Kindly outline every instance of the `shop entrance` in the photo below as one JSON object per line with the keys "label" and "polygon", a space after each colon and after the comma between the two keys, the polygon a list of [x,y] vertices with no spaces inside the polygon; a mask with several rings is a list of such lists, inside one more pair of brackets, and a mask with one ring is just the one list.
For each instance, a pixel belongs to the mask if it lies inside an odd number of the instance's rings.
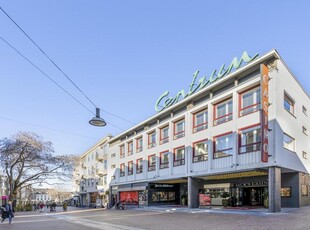
{"label": "shop entrance", "polygon": [[245,187],[243,188],[231,188],[232,204],[233,205],[241,205],[258,206],[263,205],[263,193],[265,188],[263,187],[248,187],[250,188]]}

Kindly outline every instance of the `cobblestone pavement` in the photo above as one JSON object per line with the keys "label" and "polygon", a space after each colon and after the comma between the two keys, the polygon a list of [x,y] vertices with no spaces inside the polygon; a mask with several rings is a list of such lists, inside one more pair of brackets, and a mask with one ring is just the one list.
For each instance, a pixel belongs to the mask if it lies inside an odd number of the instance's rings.
{"label": "cobblestone pavement", "polygon": [[140,230],[144,229],[159,230],[180,230],[184,229],[189,230],[209,229],[216,230],[277,230],[310,230],[310,206],[297,209],[283,209],[281,213],[272,214],[268,213],[263,208],[262,210],[250,211],[218,209],[209,210],[176,208],[159,208],[153,207],[145,209],[112,210],[98,209],[70,209],[66,212],[59,211],[56,213],[50,213],[46,212],[40,213],[36,212],[22,213],[17,213],[12,225],[5,223],[1,225],[0,229],[11,229],[40,230],[52,228],[56,230],[60,229],[85,230],[103,229],[112,230]]}

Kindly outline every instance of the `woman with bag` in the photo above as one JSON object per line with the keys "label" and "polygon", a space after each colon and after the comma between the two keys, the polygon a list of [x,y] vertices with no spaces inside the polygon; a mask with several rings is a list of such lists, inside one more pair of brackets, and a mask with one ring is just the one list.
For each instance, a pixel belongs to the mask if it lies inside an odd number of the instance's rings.
{"label": "woman with bag", "polygon": [[[15,211],[12,205],[12,201],[8,201],[10,202],[8,204],[4,204],[1,208],[4,212],[2,212],[2,219],[1,223],[3,223],[6,218],[9,218],[9,224],[11,224],[12,220],[12,219],[14,216]],[[5,208],[5,212],[4,210]],[[3,214],[4,213],[6,214]]]}

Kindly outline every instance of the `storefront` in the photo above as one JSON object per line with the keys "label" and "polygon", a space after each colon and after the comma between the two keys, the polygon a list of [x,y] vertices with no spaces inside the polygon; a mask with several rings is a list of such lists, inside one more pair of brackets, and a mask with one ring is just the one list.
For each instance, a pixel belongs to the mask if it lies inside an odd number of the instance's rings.
{"label": "storefront", "polygon": [[148,194],[149,194],[148,200],[148,204],[150,205],[169,204],[180,204],[180,197],[179,184],[170,184],[154,183],[150,183],[149,186],[149,190]]}

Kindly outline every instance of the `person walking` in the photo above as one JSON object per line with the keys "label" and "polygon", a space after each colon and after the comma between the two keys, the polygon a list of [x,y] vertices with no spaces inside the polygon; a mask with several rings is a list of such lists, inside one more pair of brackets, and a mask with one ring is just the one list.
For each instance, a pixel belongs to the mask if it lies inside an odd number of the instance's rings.
{"label": "person walking", "polygon": [[9,203],[3,205],[1,208],[3,210],[2,213],[2,219],[1,223],[3,223],[6,218],[9,218],[9,224],[13,223],[12,222],[13,217],[14,219],[14,215],[15,211],[14,208],[12,204],[12,201],[7,202]]}

